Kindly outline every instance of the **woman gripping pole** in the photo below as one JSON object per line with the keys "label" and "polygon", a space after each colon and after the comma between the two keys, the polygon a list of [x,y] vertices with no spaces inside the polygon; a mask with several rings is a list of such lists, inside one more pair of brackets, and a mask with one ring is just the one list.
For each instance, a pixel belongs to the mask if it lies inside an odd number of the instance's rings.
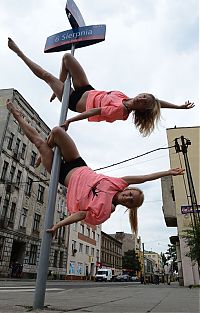
{"label": "woman gripping pole", "polygon": [[66,120],[62,126],[67,130],[70,123],[88,118],[89,121],[98,122],[102,121],[113,122],[117,120],[127,120],[130,114],[132,114],[134,123],[136,127],[143,136],[150,135],[154,128],[160,117],[160,108],[181,109],[190,109],[194,107],[194,104],[188,101],[181,105],[174,104],[155,98],[152,94],[146,93],[142,93],[132,98],[129,97],[120,91],[103,91],[95,90],[90,84],[84,70],[77,60],[70,53],[65,53],[62,60],[59,79],[54,76],[35,63],[22,52],[11,38],[8,38],[8,45],[10,49],[18,55],[35,75],[47,83],[53,91],[53,94],[50,100],[51,101],[56,97],[61,101],[63,93],[64,83],[69,72],[72,78],[73,88],[71,88],[71,92],[69,100],[69,108],[73,111],[81,113]]}
{"label": "woman gripping pole", "polygon": [[101,224],[108,219],[115,210],[118,205],[122,205],[128,209],[131,228],[133,232],[137,232],[137,209],[142,205],[144,198],[143,192],[140,189],[130,185],[143,183],[149,181],[155,180],[165,176],[175,176],[183,174],[184,170],[179,168],[143,175],[133,176],[133,175],[116,178],[97,173],[87,166],[86,162],[82,159],[74,142],[70,136],[60,127],[55,127],[51,132],[49,138],[49,145],[45,140],[41,138],[38,132],[28,123],[24,119],[21,113],[13,104],[10,100],[7,100],[7,108],[18,122],[24,133],[28,138],[37,148],[41,156],[42,163],[49,173],[51,173],[53,154],[52,146],[58,146],[62,156],[59,179],[60,183],[67,187],[67,191],[66,198],[67,208],[71,215],[46,230],[54,235],[58,228],[83,220],[88,223],[94,225]]}

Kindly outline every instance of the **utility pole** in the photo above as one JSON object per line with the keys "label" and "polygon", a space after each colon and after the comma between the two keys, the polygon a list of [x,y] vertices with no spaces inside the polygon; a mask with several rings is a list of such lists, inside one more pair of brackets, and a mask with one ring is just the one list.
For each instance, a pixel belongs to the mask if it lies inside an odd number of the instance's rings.
{"label": "utility pole", "polygon": [[[73,56],[76,48],[79,48],[94,44],[105,40],[105,25],[100,25],[86,26],[82,16],[78,8],[73,0],[68,0],[65,8],[68,19],[72,27],[72,29],[58,33],[47,38],[44,53],[70,50]],[[44,305],[46,287],[46,283],[48,271],[50,250],[51,248],[52,235],[46,232],[46,229],[50,228],[53,224],[55,207],[57,192],[61,155],[57,146],[55,149],[51,174],[49,188],[48,202],[47,207],[44,224],[44,232],[41,245],[39,263],[37,274],[35,293],[33,309],[43,309]],[[71,77],[69,73],[64,84],[64,88],[62,100],[62,104],[59,125],[63,124],[66,119],[67,115],[71,84]]]}
{"label": "utility pole", "polygon": [[[193,227],[196,229],[197,223],[199,220],[199,213],[197,199],[196,195],[193,181],[190,166],[188,156],[188,146],[191,145],[191,141],[183,136],[179,137],[181,138],[175,138],[175,147],[176,153],[178,153],[182,152],[184,159],[186,173],[189,191],[189,197],[192,210],[192,213],[191,218]],[[179,139],[181,139],[181,144],[179,144]]]}

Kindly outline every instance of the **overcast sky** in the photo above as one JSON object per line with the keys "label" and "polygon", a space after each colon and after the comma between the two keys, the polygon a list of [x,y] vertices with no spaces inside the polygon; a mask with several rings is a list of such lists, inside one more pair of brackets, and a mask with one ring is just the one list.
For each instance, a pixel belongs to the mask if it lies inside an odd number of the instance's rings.
{"label": "overcast sky", "polygon": [[[149,138],[143,138],[133,126],[131,116],[126,122],[120,121],[111,124],[103,122],[99,123],[90,123],[86,121],[77,122],[70,125],[69,133],[76,142],[82,156],[87,162],[89,166],[95,169],[134,157],[154,149],[167,146],[166,128],[174,127],[199,126],[198,71],[198,0],[101,0],[75,0],[87,25],[106,24],[106,40],[99,44],[75,50],[75,55],[86,70],[90,83],[98,90],[119,90],[132,97],[142,92],[152,93],[159,98],[177,104],[182,104],[189,99],[197,105],[191,111],[162,109],[162,118],[157,128]],[[18,57],[7,48],[7,37],[12,37],[25,53],[36,62],[57,76],[59,72],[61,58],[64,52],[44,54],[44,49],[46,37],[71,28],[65,13],[66,0],[28,0],[17,0],[1,0],[0,21],[0,36],[1,40],[0,53],[0,88],[16,88],[47,124],[51,127],[58,125],[60,114],[61,105],[58,100],[49,103],[51,92],[50,88],[32,74]],[[162,201],[160,180],[139,185],[145,194],[145,203],[139,210],[139,234],[145,244],[145,249],[166,252],[169,236],[176,234],[176,228],[166,228],[162,211]],[[142,174],[169,169],[168,150],[162,150],[108,169],[99,171],[104,174],[117,177],[128,175]],[[128,216],[124,209],[119,207],[109,220],[103,224],[103,231],[110,233],[118,231],[130,232]],[[68,111],[68,117],[73,116],[73,112]]]}

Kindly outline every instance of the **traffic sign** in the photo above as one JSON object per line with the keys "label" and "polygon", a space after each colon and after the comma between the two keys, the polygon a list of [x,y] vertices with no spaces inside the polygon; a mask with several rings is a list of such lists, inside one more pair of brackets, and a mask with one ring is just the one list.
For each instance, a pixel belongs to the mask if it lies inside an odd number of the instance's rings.
{"label": "traffic sign", "polygon": [[[193,213],[193,207],[190,205],[182,205],[181,208],[181,213],[184,214]],[[200,213],[200,205],[194,205],[194,213]]]}
{"label": "traffic sign", "polygon": [[83,18],[77,6],[73,0],[68,0],[66,4],[66,8],[65,9],[69,22],[72,27],[72,28],[76,28],[85,26],[85,23]]}
{"label": "traffic sign", "polygon": [[73,43],[77,49],[78,48],[79,48],[98,43],[105,40],[106,26],[102,24],[100,25],[94,25],[81,27],[68,30],[58,33],[47,38],[47,39],[44,51],[46,53],[52,52],[56,52],[70,50]]}

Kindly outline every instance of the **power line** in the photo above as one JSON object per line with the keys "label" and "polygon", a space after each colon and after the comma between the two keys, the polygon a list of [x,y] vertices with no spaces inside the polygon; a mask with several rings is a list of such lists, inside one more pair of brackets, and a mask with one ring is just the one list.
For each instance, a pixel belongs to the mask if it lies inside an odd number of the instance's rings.
{"label": "power line", "polygon": [[104,169],[111,167],[127,162],[131,160],[138,159],[136,158],[142,157],[151,153],[161,150],[169,149],[175,147],[174,144],[173,146],[165,147],[158,148],[147,152],[137,156],[127,159],[123,161],[118,162],[107,166],[96,169],[93,171],[96,171]]}

